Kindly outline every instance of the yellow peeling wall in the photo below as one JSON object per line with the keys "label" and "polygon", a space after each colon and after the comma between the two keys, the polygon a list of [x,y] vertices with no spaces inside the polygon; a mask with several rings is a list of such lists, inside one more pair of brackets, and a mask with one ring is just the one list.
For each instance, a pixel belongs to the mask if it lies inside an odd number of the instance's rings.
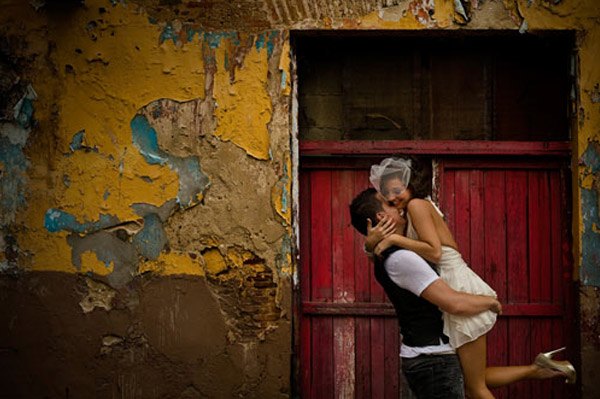
{"label": "yellow peeling wall", "polygon": [[[247,268],[258,274],[272,269],[275,283],[292,275],[292,161],[290,111],[290,30],[325,29],[454,30],[458,29],[573,30],[577,33],[578,116],[574,124],[574,250],[576,270],[587,296],[595,299],[582,304],[582,344],[596,356],[600,352],[598,300],[600,240],[598,235],[600,176],[600,13],[597,0],[474,0],[467,2],[448,0],[404,0],[381,2],[265,1],[258,9],[255,2],[215,1],[213,9],[199,2],[171,2],[173,6],[162,6],[160,1],[86,0],[83,7],[76,0],[61,8],[44,1],[4,1],[0,15],[0,36],[8,39],[10,51],[16,55],[17,75],[34,90],[22,97],[33,105],[34,113],[20,112],[31,123],[19,126],[16,118],[1,126],[0,169],[4,185],[0,230],[15,241],[0,240],[1,270],[54,271],[87,274],[103,279],[112,287],[121,287],[143,273],[201,276],[207,278],[244,278]],[[273,311],[292,295],[279,289]],[[583,359],[593,370],[594,359]]]}
{"label": "yellow peeling wall", "polygon": [[[79,266],[72,263],[73,250],[66,237],[71,234],[85,235],[121,228],[132,237],[144,227],[143,215],[132,205],[137,204],[159,208],[174,200],[178,203],[163,212],[163,225],[174,213],[183,213],[197,206],[205,195],[218,194],[228,185],[245,185],[243,196],[236,198],[217,197],[222,202],[252,202],[268,209],[254,225],[243,228],[262,230],[251,234],[268,234],[271,243],[289,236],[291,171],[288,140],[275,140],[268,129],[273,117],[273,102],[286,102],[289,97],[289,83],[268,92],[269,59],[274,59],[271,75],[289,74],[289,44],[281,32],[271,31],[256,34],[207,32],[167,21],[153,21],[144,8],[132,3],[88,0],[85,6],[51,12],[17,2],[4,8],[3,16],[30,23],[26,28],[3,21],[7,36],[24,36],[28,43],[49,41],[53,48],[35,53],[38,58],[47,52],[51,67],[40,62],[25,76],[37,94],[33,118],[38,125],[31,133],[25,152],[30,163],[25,205],[15,215],[16,234],[20,251],[19,266],[32,270],[47,270],[109,274],[111,254],[104,254],[103,262],[86,251]],[[204,248],[228,244],[228,238],[210,231],[192,248],[178,248],[172,245],[167,254],[158,247],[159,257],[139,266],[139,271],[152,269],[160,273],[180,273],[203,274],[206,266],[202,256],[196,256],[192,262],[186,254],[191,249],[199,254]],[[142,148],[135,141],[132,124],[135,116],[145,114],[156,134],[156,147],[149,131],[140,131]],[[182,178],[177,162],[169,157],[187,160],[195,159],[202,170],[186,170],[188,180]],[[236,182],[247,177],[236,173],[246,163],[251,163],[260,175],[258,179]],[[273,251],[261,248],[259,256],[273,262],[280,249]],[[185,184],[192,194],[185,201],[177,195]],[[224,231],[234,218],[228,215],[216,229]],[[227,156],[218,159],[215,147],[226,148]],[[37,51],[28,44],[25,52]],[[230,143],[240,149],[236,154]],[[146,246],[161,244],[149,241]],[[206,173],[213,168],[217,174]],[[158,248],[146,248],[152,253]]]}

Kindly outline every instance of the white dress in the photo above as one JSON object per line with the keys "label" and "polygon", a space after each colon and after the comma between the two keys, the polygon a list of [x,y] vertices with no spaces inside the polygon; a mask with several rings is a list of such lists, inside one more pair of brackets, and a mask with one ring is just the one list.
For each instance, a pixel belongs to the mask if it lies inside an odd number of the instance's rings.
{"label": "white dress", "polygon": [[[497,297],[496,292],[475,273],[462,258],[461,254],[452,247],[442,246],[442,253],[441,258],[437,266],[440,277],[454,290],[473,294]],[[471,342],[490,331],[496,321],[496,313],[489,310],[474,316],[458,316],[443,312],[444,326],[444,332],[449,338],[452,347],[457,348],[466,343]],[[413,239],[418,240],[419,238],[412,224],[410,217],[407,212],[407,228],[406,237]],[[430,202],[440,215],[443,216],[440,210],[430,200]]]}

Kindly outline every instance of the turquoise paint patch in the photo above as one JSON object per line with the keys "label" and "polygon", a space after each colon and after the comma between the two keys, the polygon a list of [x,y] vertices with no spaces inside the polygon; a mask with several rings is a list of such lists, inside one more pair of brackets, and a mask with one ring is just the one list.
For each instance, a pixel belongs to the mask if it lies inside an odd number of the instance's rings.
{"label": "turquoise paint patch", "polygon": [[31,127],[35,125],[33,101],[38,97],[32,86],[28,85],[25,93],[15,106],[13,114],[14,120],[8,123],[0,124],[0,162],[2,166],[0,177],[0,226],[4,226],[14,222],[17,210],[21,207],[26,205],[27,176],[26,172],[30,164],[23,151],[28,139]]}
{"label": "turquoise paint patch", "polygon": [[144,215],[144,227],[133,237],[133,244],[139,254],[148,259],[153,260],[157,259],[168,242],[167,236],[162,224],[160,217],[154,213]]}
{"label": "turquoise paint patch", "polygon": [[187,32],[187,41],[190,42],[192,41],[194,37],[198,32],[196,30],[192,29],[188,29]]}
{"label": "turquoise paint patch", "polygon": [[80,223],[75,216],[67,212],[53,208],[49,208],[44,217],[44,227],[50,232],[67,231],[82,234],[86,234],[104,229],[119,224],[119,219],[112,215],[101,214],[98,221]]}
{"label": "turquoise paint patch", "polygon": [[226,39],[231,40],[232,44],[236,46],[240,44],[238,33],[234,31],[228,32],[204,32],[203,36],[204,40],[209,47],[214,49],[220,47],[221,40]]}
{"label": "turquoise paint patch", "polygon": [[285,235],[282,240],[281,247],[279,253],[276,257],[276,264],[278,269],[281,270],[288,265],[288,261],[290,256],[291,256],[292,250],[291,240],[289,236]]}
{"label": "turquoise paint patch", "polygon": [[85,130],[81,130],[74,135],[69,146],[70,150],[73,152],[77,150],[79,150],[83,148],[83,144],[85,136]]}
{"label": "turquoise paint patch", "polygon": [[584,229],[582,236],[582,251],[581,274],[582,285],[592,285],[600,288],[600,234],[594,229],[600,227],[600,220],[598,206],[598,194],[596,191],[582,188],[581,194],[582,202],[582,216]]}
{"label": "turquoise paint patch", "polygon": [[266,38],[266,34],[264,33],[262,33],[258,35],[255,42],[255,47],[257,51],[259,51],[263,48],[264,48]]}
{"label": "turquoise paint patch", "polygon": [[162,44],[166,41],[168,40],[172,40],[174,44],[176,44],[179,38],[172,26],[169,22],[165,27],[161,33],[159,37],[159,43]]}
{"label": "turquoise paint patch", "polygon": [[34,106],[33,105],[32,99],[26,97],[21,100],[20,107],[15,119],[20,126],[26,129],[32,127],[33,123]]}
{"label": "turquoise paint patch", "polygon": [[[581,274],[581,278],[582,284],[600,287],[600,235],[597,231],[600,226],[599,208],[598,199],[598,192],[594,189],[588,189],[581,186],[581,204],[583,227],[582,241]],[[600,144],[595,141],[591,141],[580,159],[586,168],[583,174],[587,177],[592,176],[595,182],[600,178],[599,172],[600,170]]]}
{"label": "turquoise paint patch", "polygon": [[155,129],[152,128],[145,116],[141,115],[136,115],[133,119],[130,125],[132,130],[133,140],[134,145],[140,150],[140,152],[149,164],[157,164],[161,165],[167,162],[166,155],[158,146],[158,140]]}
{"label": "turquoise paint patch", "polygon": [[109,198],[110,194],[110,191],[107,189],[106,189],[103,195],[103,200],[105,200],[105,201]]}
{"label": "turquoise paint patch", "polygon": [[202,171],[198,157],[192,156],[183,158],[171,155],[159,148],[157,134],[155,130],[150,124],[145,116],[141,115],[136,115],[131,123],[133,142],[148,163],[153,164],[167,165],[173,170],[177,172],[179,179],[179,188],[177,200],[181,207],[185,208],[197,204],[199,196],[203,194],[209,184],[209,179]]}
{"label": "turquoise paint patch", "polygon": [[269,38],[267,42],[267,48],[268,56],[270,57],[272,54],[274,49],[275,41],[278,37],[279,36],[279,32],[277,31],[271,31],[269,34]]}
{"label": "turquoise paint patch", "polygon": [[271,31],[268,33],[260,33],[257,37],[255,43],[256,50],[259,51],[266,47],[268,56],[272,56],[271,55],[274,49],[275,41],[279,35],[279,31]]}
{"label": "turquoise paint patch", "polygon": [[587,147],[581,158],[581,159],[585,166],[591,169],[591,173],[598,173],[600,170],[600,144],[596,142],[591,142]]}
{"label": "turquoise paint patch", "polygon": [[26,205],[26,200],[25,195],[28,181],[26,171],[30,164],[23,152],[24,145],[11,143],[7,137],[0,136],[0,162],[2,165],[2,172],[0,176],[0,226],[7,225],[14,221],[18,209]]}
{"label": "turquoise paint patch", "polygon": [[279,86],[283,89],[286,88],[287,82],[287,76],[286,71],[282,71],[281,82],[281,86]]}

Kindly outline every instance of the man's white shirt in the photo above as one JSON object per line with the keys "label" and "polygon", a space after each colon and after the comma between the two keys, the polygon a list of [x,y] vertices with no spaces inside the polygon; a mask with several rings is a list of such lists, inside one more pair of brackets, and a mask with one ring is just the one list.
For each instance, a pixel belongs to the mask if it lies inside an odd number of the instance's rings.
{"label": "man's white shirt", "polygon": [[[386,271],[393,282],[400,287],[409,291],[415,295],[420,297],[421,293],[431,284],[435,281],[440,278],[424,259],[412,251],[400,249],[394,252],[385,260],[384,265]],[[455,353],[454,349],[447,343],[443,343],[440,339],[441,344],[421,347],[413,347],[402,344],[400,353],[400,357],[411,358],[424,354],[451,354]]]}

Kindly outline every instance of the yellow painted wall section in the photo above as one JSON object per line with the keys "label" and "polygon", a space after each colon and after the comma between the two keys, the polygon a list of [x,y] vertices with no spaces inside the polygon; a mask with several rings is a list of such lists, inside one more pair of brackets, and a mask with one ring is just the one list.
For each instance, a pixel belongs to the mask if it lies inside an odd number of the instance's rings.
{"label": "yellow painted wall section", "polygon": [[[45,118],[44,105],[58,101],[58,126],[55,134],[56,152],[48,154],[31,153],[31,164],[44,165],[46,157],[51,158],[50,177],[31,180],[29,207],[21,216],[22,223],[30,229],[18,237],[21,248],[34,255],[30,267],[35,270],[52,270],[73,271],[64,234],[47,232],[43,225],[45,211],[50,208],[58,208],[75,216],[80,223],[98,220],[100,214],[113,215],[123,222],[140,218],[130,206],[135,203],[145,203],[159,206],[176,197],[179,183],[176,173],[167,166],[150,165],[133,144],[130,123],[140,108],[159,98],[169,98],[181,101],[204,97],[205,78],[201,44],[197,39],[179,46],[171,41],[159,42],[162,27],[151,23],[144,11],[133,4],[119,4],[113,7],[104,0],[86,1],[87,7],[79,9],[74,13],[49,21],[51,39],[57,44],[53,60],[59,71],[41,71],[33,85],[39,93],[52,93],[45,86],[58,85],[59,98],[40,97],[35,105],[40,104],[39,118]],[[70,147],[74,134],[84,131],[83,149],[73,151]],[[102,6],[107,11],[100,16],[98,9]]]}
{"label": "yellow painted wall section", "polygon": [[207,273],[214,275],[216,275],[226,270],[227,268],[227,264],[223,256],[218,249],[210,249],[203,255]]}
{"label": "yellow painted wall section", "polygon": [[174,252],[173,251],[168,253],[163,252],[156,261],[147,261],[140,264],[139,269],[139,273],[151,272],[156,274],[165,275],[185,275],[204,276],[205,272],[203,266],[203,260],[198,254],[189,254]]}
{"label": "yellow painted wall section", "polygon": [[270,159],[270,137],[267,125],[271,119],[272,105],[267,89],[268,61],[268,50],[264,47],[257,49],[256,42],[257,36],[252,47],[248,50],[242,66],[235,70],[235,77],[232,81],[230,71],[225,66],[226,58],[233,55],[228,54],[226,46],[222,45],[216,49],[215,54],[217,69],[214,80],[214,96],[216,103],[216,109],[215,114],[218,125],[214,134],[222,140],[232,142],[257,159],[266,160]]}
{"label": "yellow painted wall section", "polygon": [[99,260],[94,252],[88,251],[81,254],[81,267],[80,272],[84,274],[90,272],[97,275],[101,276],[105,276],[113,272],[114,268],[114,263],[111,262],[107,265],[103,262]]}
{"label": "yellow painted wall section", "polygon": [[282,48],[279,65],[279,69],[282,73],[281,92],[283,95],[288,96],[291,94],[291,62],[290,55],[291,49],[289,40],[285,40],[283,43]]}

